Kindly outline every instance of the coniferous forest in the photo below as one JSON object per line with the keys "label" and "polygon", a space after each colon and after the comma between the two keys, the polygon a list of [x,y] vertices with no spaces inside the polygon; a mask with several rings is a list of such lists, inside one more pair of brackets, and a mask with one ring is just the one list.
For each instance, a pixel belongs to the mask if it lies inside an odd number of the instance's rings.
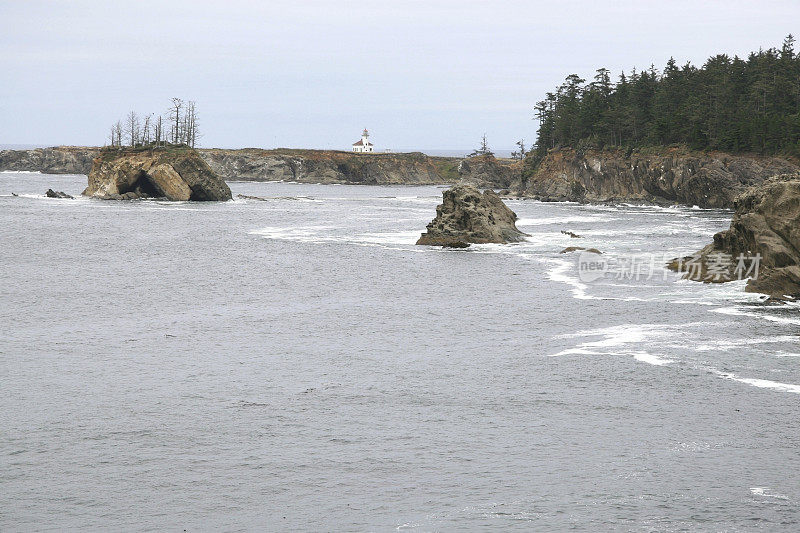
{"label": "coniferous forest", "polygon": [[751,53],[746,59],[722,54],[710,57],[700,69],[688,63],[681,67],[671,58],[661,73],[653,65],[647,70],[622,73],[614,84],[608,69],[600,68],[589,82],[574,74],[568,76],[563,84],[535,105],[535,113],[540,122],[536,154],[540,159],[549,149],[561,146],[592,148],[616,147],[633,148],[678,144],[699,150],[718,150],[736,153],[784,154],[800,156],[800,56],[794,52],[794,39],[790,34],[780,47]]}

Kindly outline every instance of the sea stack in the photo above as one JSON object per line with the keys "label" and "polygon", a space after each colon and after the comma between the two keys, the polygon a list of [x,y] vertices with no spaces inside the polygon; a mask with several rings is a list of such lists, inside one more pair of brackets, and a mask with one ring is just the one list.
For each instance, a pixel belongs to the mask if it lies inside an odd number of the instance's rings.
{"label": "sea stack", "polygon": [[223,201],[232,199],[231,191],[225,182],[217,176],[195,150],[185,147],[169,147],[153,149],[131,149],[127,150],[111,149],[103,150],[94,160],[88,179],[88,187],[84,190],[83,195],[106,199],[126,200],[147,197],[158,197],[176,201]]}
{"label": "sea stack", "polygon": [[482,193],[471,185],[457,185],[443,192],[443,202],[436,209],[436,217],[427,226],[427,231],[421,235],[416,244],[438,246],[461,247],[465,244],[506,243],[523,241],[526,234],[518,230],[515,225],[517,218],[516,214],[504,204],[498,195],[489,189]]}
{"label": "sea stack", "polygon": [[685,279],[707,282],[724,282],[749,276],[746,291],[768,294],[775,299],[795,298],[800,296],[800,173],[776,176],[747,190],[735,199],[734,206],[735,212],[729,229],[714,235],[713,242],[692,256],[671,262],[668,268],[686,272]]}

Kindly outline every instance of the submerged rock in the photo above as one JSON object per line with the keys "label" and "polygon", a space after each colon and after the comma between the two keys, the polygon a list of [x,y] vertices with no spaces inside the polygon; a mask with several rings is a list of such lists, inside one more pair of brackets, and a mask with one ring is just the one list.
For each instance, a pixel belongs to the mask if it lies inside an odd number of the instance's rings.
{"label": "submerged rock", "polygon": [[581,236],[571,231],[565,230],[561,230],[561,233],[569,236],[572,238],[581,238]]}
{"label": "submerged rock", "polygon": [[225,182],[217,176],[194,150],[187,148],[169,148],[152,150],[105,150],[95,159],[88,177],[88,185],[83,195],[107,199],[119,199],[126,200],[144,197],[160,197],[176,201],[223,201],[232,199],[231,191]]}
{"label": "submerged rock", "polygon": [[491,189],[482,193],[474,187],[467,185],[457,185],[443,192],[443,203],[436,207],[437,214],[433,221],[427,225],[427,231],[421,235],[416,245],[453,246],[460,247],[468,243],[506,243],[523,241],[526,234],[518,230],[515,225],[517,217]]}
{"label": "submerged rock", "polygon": [[565,247],[562,251],[558,252],[562,254],[578,251],[584,251],[588,253],[602,254],[602,252],[595,248],[587,248],[575,246],[571,246],[566,248]]}
{"label": "submerged rock", "polygon": [[713,283],[720,283],[750,277],[746,287],[747,291],[767,294],[774,298],[800,297],[800,173],[773,177],[741,194],[734,202],[735,212],[729,229],[714,235],[713,242],[692,256],[673,260],[667,265],[670,269],[685,273],[684,279]]}
{"label": "submerged rock", "polygon": [[241,199],[245,199],[262,201],[266,201],[269,199],[262,197],[249,195],[239,194],[238,193],[237,198]]}
{"label": "submerged rock", "polygon": [[73,199],[74,197],[70,195],[60,191],[55,191],[52,189],[48,189],[45,194],[46,197],[50,198],[54,198]]}

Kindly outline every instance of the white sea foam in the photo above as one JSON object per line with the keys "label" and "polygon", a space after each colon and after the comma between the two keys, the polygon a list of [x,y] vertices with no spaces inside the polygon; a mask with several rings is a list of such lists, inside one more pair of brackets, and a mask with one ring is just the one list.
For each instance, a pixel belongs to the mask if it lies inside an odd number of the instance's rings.
{"label": "white sea foam", "polygon": [[[380,246],[388,249],[405,250],[411,250],[413,245],[420,234],[418,230],[398,232],[370,233],[351,235],[336,235],[331,230],[340,229],[335,226],[327,226],[321,225],[290,228],[274,227],[266,227],[251,231],[249,234],[256,235],[269,239],[300,242],[305,243],[335,243],[362,246]],[[415,249],[412,251],[425,251]]]}
{"label": "white sea foam", "polygon": [[605,222],[619,220],[618,218],[605,215],[597,215],[593,216],[574,216],[556,217],[534,218],[521,218],[516,221],[516,225],[521,226],[552,225],[558,225],[580,223],[584,223]]}
{"label": "white sea foam", "polygon": [[713,306],[717,306],[723,303],[755,303],[763,300],[765,296],[756,293],[744,292],[748,279],[736,280],[722,284],[706,284],[684,279],[676,279],[674,285],[678,291],[672,294],[679,297],[671,303]]}
{"label": "white sea foam", "polygon": [[768,487],[751,487],[750,491],[753,495],[758,496],[773,498],[783,500],[788,500],[789,498],[783,494],[777,493],[772,492]]}
{"label": "white sea foam", "polygon": [[547,272],[548,279],[558,282],[566,284],[572,287],[571,292],[575,298],[585,300],[598,298],[587,294],[587,290],[588,286],[580,281],[577,277],[567,274],[570,270],[574,270],[574,264],[570,262],[562,260],[557,260],[557,266]]}
{"label": "white sea foam", "polygon": [[800,353],[789,352],[781,351],[780,351],[773,354],[772,355],[776,357],[800,357]]}
{"label": "white sea foam", "polygon": [[733,341],[725,340],[718,340],[708,343],[697,345],[694,350],[703,352],[708,351],[714,351],[727,352],[731,350],[735,350],[747,345],[756,345],[798,342],[800,337],[787,335],[777,336],[753,338],[740,338]]}
{"label": "white sea foam", "polygon": [[249,232],[252,235],[258,235],[269,239],[294,241],[301,242],[346,242],[348,239],[323,234],[322,230],[334,229],[334,226],[309,226],[305,227],[265,227]]}
{"label": "white sea foam", "polygon": [[756,387],[770,389],[782,392],[786,392],[800,394],[800,385],[783,383],[773,381],[764,379],[752,378],[747,378],[741,377],[733,373],[720,371],[716,369],[711,368],[710,371],[721,378],[731,380]]}
{"label": "white sea foam", "polygon": [[739,307],[724,307],[712,310],[713,312],[731,316],[746,316],[783,324],[800,325],[800,317],[796,318],[777,316],[770,314],[771,311],[776,309],[780,310],[780,307],[770,308],[763,308],[763,312],[756,312],[746,311]]}
{"label": "white sea foam", "polygon": [[11,170],[1,170],[0,174],[43,174],[39,171],[33,171]]}
{"label": "white sea foam", "polygon": [[662,366],[674,362],[673,360],[651,353],[636,349],[626,348],[627,345],[639,345],[654,338],[667,336],[672,334],[669,328],[661,325],[643,324],[625,324],[593,330],[589,330],[562,336],[562,338],[585,337],[604,337],[596,341],[584,342],[573,348],[566,349],[551,356],[578,355],[614,355],[631,356],[638,361],[657,366]]}
{"label": "white sea foam", "polygon": [[661,366],[674,362],[673,360],[664,358],[645,352],[632,352],[635,359],[641,362],[647,363],[652,365]]}
{"label": "white sea foam", "polygon": [[366,243],[385,244],[415,244],[416,240],[420,237],[421,232],[418,230],[414,230],[410,231],[377,233],[368,233],[355,236],[353,240]]}

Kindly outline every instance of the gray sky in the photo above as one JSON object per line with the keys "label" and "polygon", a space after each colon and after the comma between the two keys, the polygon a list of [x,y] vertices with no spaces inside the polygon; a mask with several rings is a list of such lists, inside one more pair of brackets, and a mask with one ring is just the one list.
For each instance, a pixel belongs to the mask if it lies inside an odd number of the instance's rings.
{"label": "gray sky", "polygon": [[788,33],[800,34],[800,0],[710,1],[459,1],[435,0],[287,1],[72,1],[0,0],[0,143],[99,145],[107,140],[109,126],[128,111],[164,113],[172,95],[197,101],[204,146],[347,148],[367,126],[378,149],[458,149],[475,147],[484,131],[492,148],[511,149],[517,139],[535,140],[532,106],[572,72],[590,79],[596,68],[607,67],[614,73],[655,64],[661,70],[669,57],[700,64],[714,53],[740,54],[779,45]]}

